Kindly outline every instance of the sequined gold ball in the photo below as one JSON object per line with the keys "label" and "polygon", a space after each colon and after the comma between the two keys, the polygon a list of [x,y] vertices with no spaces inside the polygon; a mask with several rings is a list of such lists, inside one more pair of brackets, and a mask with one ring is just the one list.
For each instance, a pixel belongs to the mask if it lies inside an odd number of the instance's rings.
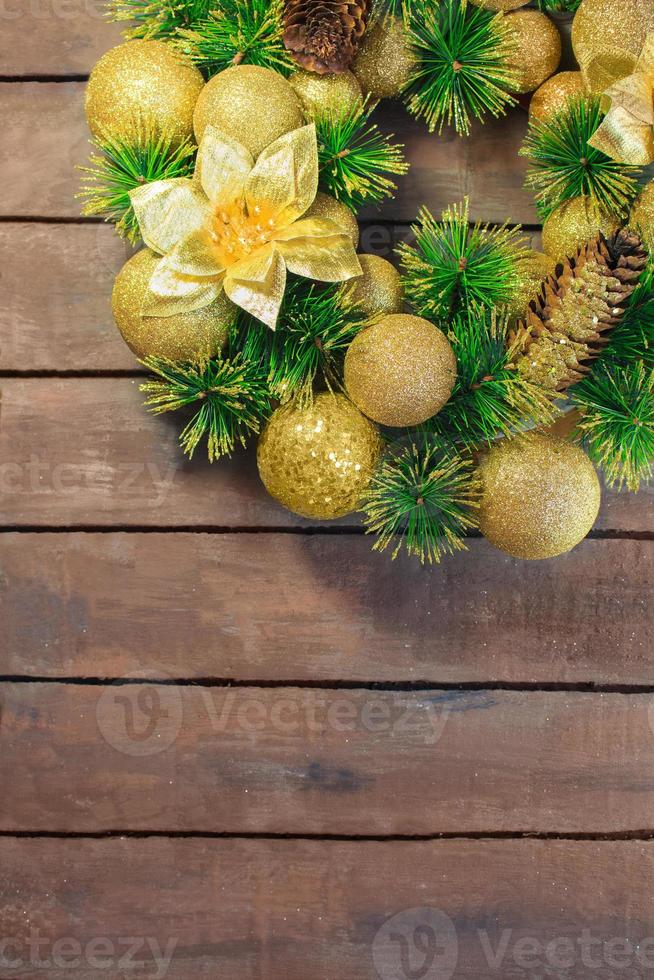
{"label": "sequined gold ball", "polygon": [[574,71],[565,71],[554,75],[546,81],[534,92],[529,105],[530,120],[545,121],[552,115],[564,109],[567,102],[572,98],[583,97],[585,90],[582,73]]}
{"label": "sequined gold ball", "polygon": [[196,139],[200,141],[207,125],[211,124],[246,147],[255,158],[271,143],[283,135],[302,126],[304,119],[300,103],[293,89],[287,80],[275,71],[254,65],[241,65],[231,67],[215,75],[202,90],[198,99],[193,120]]}
{"label": "sequined gold ball", "polygon": [[314,202],[303,217],[325,218],[333,221],[351,237],[355,248],[359,245],[359,227],[355,216],[351,209],[331,195],[318,191]]}
{"label": "sequined gold ball", "polygon": [[356,510],[380,457],[381,443],[376,429],[345,396],[328,393],[315,395],[312,405],[301,407],[291,402],[275,410],[263,431],[258,444],[257,459],[260,476],[268,492],[287,509],[304,517],[318,519],[332,519],[343,516]]}
{"label": "sequined gold ball", "polygon": [[89,127],[95,137],[127,138],[139,135],[146,127],[165,133],[180,143],[193,135],[193,112],[204,82],[199,70],[189,63],[169,45],[159,41],[133,40],[113,48],[102,57],[92,70],[86,90],[85,107]]}
{"label": "sequined gold ball", "polygon": [[617,225],[614,218],[600,211],[590,198],[578,197],[565,202],[553,211],[544,223],[542,233],[542,245],[544,251],[558,262],[573,256],[580,245],[595,237],[599,231],[608,236],[615,232]]}
{"label": "sequined gold ball", "polygon": [[551,558],[568,551],[580,542],[593,527],[600,505],[600,484],[588,456],[578,447],[560,439],[538,434],[500,441],[490,449],[480,462],[479,473],[483,483],[483,492],[479,514],[481,531],[492,544],[513,557],[529,559]]}
{"label": "sequined gold ball", "polygon": [[639,232],[650,252],[654,251],[654,180],[652,180],[642,191],[634,203],[631,215],[630,224]]}
{"label": "sequined gold ball", "polygon": [[525,6],[530,0],[471,0],[475,5],[482,8],[498,12],[508,12]]}
{"label": "sequined gold ball", "polygon": [[379,256],[366,254],[358,256],[364,274],[352,280],[348,288],[348,295],[367,316],[398,313],[403,310],[404,292],[400,274],[391,263]]}
{"label": "sequined gold ball", "polygon": [[349,347],[345,360],[344,373],[345,386],[350,397],[362,412],[377,422],[392,427],[408,426],[420,424],[437,413],[450,397],[456,376],[456,359],[450,343],[442,332],[427,320],[409,314],[392,314],[360,332]]}
{"label": "sequined gold ball", "polygon": [[552,257],[537,251],[531,251],[516,262],[516,271],[518,278],[518,283],[516,291],[509,305],[509,315],[521,317],[525,315],[530,302],[537,297],[546,278],[554,274],[556,263]]}
{"label": "sequined gold ball", "polygon": [[521,10],[507,15],[506,24],[510,29],[510,33],[517,46],[508,56],[509,65],[517,72],[517,81],[511,83],[512,91],[519,93],[527,93],[535,90],[557,70],[561,59],[562,49],[561,37],[556,26],[546,15],[534,10]]}
{"label": "sequined gold ball", "polygon": [[630,52],[634,57],[639,55],[648,34],[654,31],[654,4],[648,0],[583,0],[573,20],[572,35],[572,42],[575,55],[579,64],[584,68],[596,56],[605,53],[609,55],[621,50]]}
{"label": "sequined gold ball", "polygon": [[311,119],[324,115],[341,117],[349,112],[353,107],[362,104],[363,98],[360,85],[353,73],[349,71],[330,75],[319,75],[315,72],[299,71],[288,79],[301,102],[306,118]]}
{"label": "sequined gold ball", "polygon": [[380,19],[366,34],[360,50],[353,66],[353,71],[364,93],[374,99],[384,98],[397,96],[408,82],[416,63],[416,59],[411,49],[408,36],[399,17],[390,16]]}
{"label": "sequined gold ball", "polygon": [[236,308],[223,293],[210,305],[194,312],[178,314],[168,317],[142,317],[140,311],[144,295],[159,257],[149,249],[143,249],[134,255],[123,267],[116,278],[112,298],[112,308],[115,321],[126,343],[137,357],[141,359],[150,356],[162,357],[174,360],[192,360],[214,356],[220,351],[226,340],[229,329],[236,317]]}

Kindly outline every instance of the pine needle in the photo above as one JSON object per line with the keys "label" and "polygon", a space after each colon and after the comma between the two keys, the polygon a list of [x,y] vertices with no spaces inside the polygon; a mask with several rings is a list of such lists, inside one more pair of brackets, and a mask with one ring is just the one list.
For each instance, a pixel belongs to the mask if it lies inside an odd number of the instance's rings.
{"label": "pine needle", "polygon": [[539,9],[545,13],[575,13],[580,6],[581,0],[536,0],[536,4]]}
{"label": "pine needle", "polygon": [[107,15],[110,20],[121,22],[133,22],[133,26],[124,32],[124,36],[129,39],[146,39],[169,40],[175,37],[181,28],[190,28],[207,16],[209,10],[213,5],[213,0],[110,0],[107,4]]}
{"label": "pine needle", "polygon": [[646,368],[654,368],[654,262],[650,260],[649,264],[641,276],[640,280],[619,323],[608,335],[608,342],[601,353],[597,363],[624,366],[628,366],[637,361],[642,361]]}

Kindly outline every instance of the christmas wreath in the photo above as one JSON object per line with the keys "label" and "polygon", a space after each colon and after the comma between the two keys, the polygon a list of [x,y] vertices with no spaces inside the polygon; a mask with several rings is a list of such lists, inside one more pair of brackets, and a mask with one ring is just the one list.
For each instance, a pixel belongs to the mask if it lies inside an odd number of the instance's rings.
{"label": "christmas wreath", "polygon": [[[182,412],[181,446],[190,457],[205,439],[212,462],[258,434],[257,465],[266,490],[282,505],[309,519],[333,519],[359,510],[379,549],[389,546],[431,562],[465,545],[465,534],[476,528],[512,557],[546,558],[568,551],[590,531],[601,503],[597,466],[609,484],[635,491],[651,472],[654,450],[654,187],[644,168],[654,161],[654,6],[641,0],[538,0],[537,9],[517,0],[111,0],[110,16],[130,22],[126,41],[103,56],[90,75],[85,108],[95,147],[83,183],[84,214],[104,215],[131,244],[143,244],[116,277],[112,307],[121,336],[153,376],[142,385],[151,412]],[[398,248],[399,269],[376,255],[358,255],[357,208],[394,195],[396,177],[408,171],[402,150],[371,118],[379,99],[396,97],[433,132],[452,125],[465,138],[473,122],[505,113],[522,95],[531,92],[529,129],[523,149],[543,226],[543,253],[527,248],[519,228],[470,223],[467,200],[453,205],[437,218],[423,208],[408,242]],[[562,47],[554,15],[575,11],[571,37],[578,69],[558,72]],[[565,439],[549,430],[562,411],[574,413]]]}

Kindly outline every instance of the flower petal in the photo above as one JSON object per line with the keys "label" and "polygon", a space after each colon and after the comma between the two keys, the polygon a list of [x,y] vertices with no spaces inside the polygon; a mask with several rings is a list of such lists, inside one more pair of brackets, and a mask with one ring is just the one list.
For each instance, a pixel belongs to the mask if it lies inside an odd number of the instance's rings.
{"label": "flower petal", "polygon": [[286,269],[284,261],[277,251],[270,248],[230,268],[225,278],[224,287],[226,295],[237,305],[274,330],[284,294],[286,283]]}
{"label": "flower petal", "polygon": [[352,239],[341,232],[331,237],[317,238],[301,238],[277,242],[276,246],[283,257],[289,271],[295,274],[320,281],[331,282],[344,281],[362,275],[362,270],[354,249]]}
{"label": "flower petal", "polygon": [[176,245],[167,257],[167,267],[181,275],[196,278],[214,277],[225,270],[218,259],[215,247],[212,242],[206,229],[202,229],[193,233]]}
{"label": "flower petal", "polygon": [[160,261],[155,269],[149,284],[149,288],[142,301],[141,312],[142,316],[154,316],[167,317],[175,314],[192,312],[208,305],[217,298],[223,287],[222,276],[211,279],[197,279],[181,276],[170,266],[169,259],[165,257]]}
{"label": "flower petal", "polygon": [[346,233],[343,228],[330,218],[306,218],[292,223],[274,234],[274,240],[282,242],[297,238],[330,238],[336,236],[342,236]]}
{"label": "flower petal", "polygon": [[200,188],[186,177],[148,183],[130,192],[130,199],[138,221],[142,237],[146,245],[161,255],[165,255],[179,242],[204,225],[208,220],[210,212],[208,200]]}
{"label": "flower petal", "polygon": [[261,153],[246,182],[245,197],[250,214],[258,206],[271,211],[273,217],[284,223],[290,223],[305,213],[314,201],[318,186],[318,157],[315,124],[310,124],[286,134],[275,141]]}
{"label": "flower petal", "polygon": [[210,203],[215,205],[218,201],[242,196],[246,178],[254,166],[254,159],[246,147],[209,124],[206,129],[199,148],[194,176],[200,183]]}

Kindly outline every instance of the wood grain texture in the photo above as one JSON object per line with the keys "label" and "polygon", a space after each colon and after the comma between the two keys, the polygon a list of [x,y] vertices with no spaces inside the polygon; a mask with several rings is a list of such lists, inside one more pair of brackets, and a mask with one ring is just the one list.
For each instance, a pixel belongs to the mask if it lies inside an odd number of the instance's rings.
{"label": "wood grain texture", "polygon": [[0,814],[2,831],[105,832],[109,830],[277,834],[420,835],[480,833],[617,833],[654,831],[654,787],[647,775],[654,765],[653,699],[651,694],[591,694],[576,692],[439,691],[405,692],[359,689],[205,687],[141,683],[96,686],[31,682],[1,685],[0,783],[12,786]]}
{"label": "wood grain texture", "polygon": [[0,544],[0,674],[39,677],[118,677],[147,666],[154,676],[269,681],[391,681],[441,683],[480,682],[654,684],[651,654],[654,628],[649,609],[654,561],[654,542],[588,540],[565,557],[544,562],[521,562],[500,554],[483,540],[470,541],[470,549],[429,570],[402,556],[395,561],[371,552],[369,540],[361,537],[267,534],[27,534],[3,534]]}
{"label": "wood grain texture", "polygon": [[[8,378],[2,383],[2,413],[0,429],[0,524],[54,526],[83,525],[253,527],[306,527],[308,523],[278,507],[261,486],[252,452],[241,452],[211,468],[200,449],[194,461],[185,460],[177,444],[180,421],[173,415],[154,417],[143,409],[138,379],[86,378]],[[652,486],[634,495],[606,490],[597,528],[624,531],[651,531]],[[359,526],[356,514],[337,522],[342,526]]]}
{"label": "wood grain texture", "polygon": [[[476,128],[471,138],[463,139],[451,133],[438,137],[410,119],[400,104],[387,103],[379,109],[379,126],[395,133],[407,146],[407,156],[413,167],[407,176],[399,178],[397,198],[384,204],[379,211],[362,211],[361,218],[388,221],[414,221],[421,204],[437,211],[470,193],[472,217],[490,221],[510,221],[528,224],[537,222],[531,194],[522,188],[526,162],[517,153],[526,132],[526,112],[517,109],[507,117]],[[65,218],[78,216],[80,208],[75,199],[80,177],[74,166],[85,163],[89,153],[88,136],[83,109],[84,83],[0,83],[0,112],[13,123],[5,132],[0,159],[0,177],[4,191],[2,208],[5,215],[20,217],[31,216]],[[30,160],[29,170],[23,165],[26,157]]]}
{"label": "wood grain texture", "polygon": [[[125,977],[164,977],[168,980],[279,980],[396,980],[431,965],[433,977],[480,980],[496,977],[530,980],[540,976],[569,980],[623,976],[643,978],[651,974],[653,955],[654,844],[633,842],[519,841],[362,842],[158,840],[56,840],[1,840],[0,923],[3,935],[16,939],[10,953],[29,962],[30,932],[44,939],[40,955],[49,962],[48,980],[103,980],[107,975]],[[120,957],[128,955],[125,936],[138,938],[134,955],[142,966],[120,965]],[[55,948],[55,941],[66,936],[83,945],[76,963],[70,948]],[[99,964],[92,962],[97,947],[86,945],[102,936],[109,943]],[[153,954],[173,953],[166,970],[164,955],[157,970]],[[35,980],[44,973],[27,969],[21,975]],[[65,953],[58,965],[53,957]]]}

